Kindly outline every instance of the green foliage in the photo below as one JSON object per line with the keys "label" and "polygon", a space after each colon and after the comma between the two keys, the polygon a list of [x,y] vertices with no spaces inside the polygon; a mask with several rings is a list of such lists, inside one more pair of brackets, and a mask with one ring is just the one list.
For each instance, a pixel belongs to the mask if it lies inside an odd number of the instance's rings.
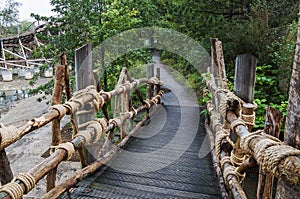
{"label": "green foliage", "polygon": [[279,110],[284,114],[282,115],[286,115],[288,101],[286,96],[282,94],[282,93],[278,87],[278,80],[277,82],[276,75],[277,71],[272,69],[272,66],[268,65],[263,65],[265,66],[258,66],[257,68],[255,88],[255,99],[254,101],[258,106],[255,112],[256,112],[256,124],[255,128],[262,128],[264,127],[265,115],[267,105],[271,105],[270,106]]}
{"label": "green foliage", "polygon": [[22,4],[13,0],[1,0],[0,3],[1,3],[0,12],[0,35],[3,36],[7,36],[13,34],[17,34],[18,32],[16,25],[18,21],[18,17],[19,13],[18,9]]}

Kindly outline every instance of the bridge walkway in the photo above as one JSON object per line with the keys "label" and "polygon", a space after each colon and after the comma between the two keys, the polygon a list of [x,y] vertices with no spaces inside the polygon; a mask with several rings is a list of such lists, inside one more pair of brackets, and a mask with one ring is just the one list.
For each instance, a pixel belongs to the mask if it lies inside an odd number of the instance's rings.
{"label": "bridge walkway", "polygon": [[209,143],[207,139],[204,127],[204,118],[199,116],[201,109],[197,104],[196,97],[181,84],[174,80],[164,65],[160,64],[159,58],[154,56],[157,63],[155,67],[161,67],[161,78],[165,85],[170,91],[165,93],[162,99],[163,103],[151,118],[151,122],[147,125],[141,128],[137,136],[133,138],[126,148],[117,155],[110,165],[103,167],[93,174],[75,185],[68,193],[64,193],[60,198],[220,198],[218,183],[213,170],[211,156],[209,152]]}

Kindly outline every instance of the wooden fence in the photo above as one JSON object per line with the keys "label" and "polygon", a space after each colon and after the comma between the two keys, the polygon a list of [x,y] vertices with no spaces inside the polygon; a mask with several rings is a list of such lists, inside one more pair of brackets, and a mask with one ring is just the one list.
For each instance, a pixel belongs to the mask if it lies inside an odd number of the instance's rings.
{"label": "wooden fence", "polygon": [[[300,150],[287,145],[275,137],[268,134],[270,130],[269,126],[263,130],[250,132],[255,124],[255,104],[250,100],[253,99],[253,94],[255,74],[255,66],[251,71],[247,71],[244,75],[253,76],[248,81],[244,81],[245,78],[239,78],[241,81],[234,83],[239,84],[250,84],[240,92],[230,92],[227,87],[226,76],[224,68],[224,62],[223,53],[218,49],[222,49],[222,43],[215,39],[212,42],[212,68],[208,69],[211,71],[211,79],[206,82],[208,90],[212,95],[212,100],[206,104],[210,117],[210,126],[206,125],[206,129],[212,141],[213,149],[213,157],[214,163],[220,182],[223,198],[247,198],[242,185],[245,178],[247,169],[258,165],[261,171],[257,191],[257,198],[272,198],[272,191],[273,175],[279,179],[288,181],[292,184],[300,186]],[[274,122],[273,135],[278,134],[279,128],[274,125],[282,122],[282,115],[278,123]],[[292,198],[299,198],[300,192],[295,193],[290,193]],[[250,57],[251,63],[256,64],[256,60]],[[242,94],[243,99],[234,94]],[[230,190],[229,197],[225,189]],[[252,67],[248,66],[247,70]],[[262,172],[265,176],[261,176]],[[240,88],[241,86],[234,86]]]}
{"label": "wooden fence", "polygon": [[[0,125],[0,136],[1,140],[0,145],[1,161],[1,176],[0,198],[20,198],[34,188],[37,182],[47,175],[47,194],[42,198],[56,198],[79,180],[95,171],[100,167],[108,162],[116,154],[147,120],[149,116],[149,111],[154,106],[160,102],[163,92],[159,87],[163,84],[159,79],[159,69],[156,77],[133,79],[129,74],[126,68],[123,68],[117,85],[115,89],[107,92],[102,91],[99,86],[92,85],[76,92],[71,96],[68,67],[67,66],[65,54],[61,55],[61,65],[56,67],[56,71],[54,91],[52,105],[47,113],[37,118],[32,119],[24,125],[20,127]],[[26,173],[20,173],[13,178],[8,159],[5,152],[5,148],[20,139],[25,135],[49,123],[52,122],[52,144],[50,156]],[[79,152],[80,159],[83,169],[59,185],[55,187],[56,173],[56,168],[62,161],[66,161],[70,159],[76,150]],[[62,143],[60,128],[60,119],[69,114],[73,130],[73,137],[71,141]],[[89,111],[84,110],[87,106],[93,108],[89,110],[94,112],[103,111],[104,118],[95,118],[82,124],[78,125],[74,113],[85,114]],[[84,147],[89,144],[98,143],[102,143],[99,150],[99,156],[92,162],[87,162],[87,156]],[[116,114],[114,118],[109,119],[106,103],[112,99],[112,97],[116,97],[115,102],[121,104],[121,110],[114,110],[120,114]],[[133,118],[142,111],[147,111],[146,115],[140,122],[135,125],[131,120],[131,127],[126,127],[127,121]],[[108,146],[112,141],[117,127],[121,129],[121,141],[109,148]],[[147,84],[149,89],[147,94],[148,98],[144,100],[142,95],[137,88],[142,84]],[[134,107],[129,92],[135,92],[139,99],[141,105],[138,107]],[[67,101],[62,105],[62,94],[65,87]],[[99,83],[98,75],[95,72],[95,84]]]}

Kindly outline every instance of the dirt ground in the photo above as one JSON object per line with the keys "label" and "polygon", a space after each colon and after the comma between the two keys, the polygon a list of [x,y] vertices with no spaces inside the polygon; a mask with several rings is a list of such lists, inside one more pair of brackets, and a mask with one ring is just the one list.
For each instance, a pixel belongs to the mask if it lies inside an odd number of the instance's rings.
{"label": "dirt ground", "polygon": [[[27,172],[34,167],[43,161],[45,159],[41,157],[44,152],[48,150],[51,142],[51,124],[49,124],[28,134],[23,137],[19,140],[13,144],[6,148],[6,152],[10,161],[12,170],[15,175],[21,172]],[[27,121],[31,119],[39,116],[46,112],[50,106],[47,102],[50,100],[45,100],[40,103],[36,100],[41,96],[34,96],[27,99],[21,101],[11,110],[6,114],[0,118],[0,123],[7,125],[13,124],[14,125],[19,126],[23,124]],[[68,161],[60,164],[58,168],[57,183],[58,184],[64,179],[75,174],[76,171],[80,169],[80,162],[72,162]],[[34,189],[26,195],[24,195],[24,198],[40,198],[45,192],[45,178],[39,181]],[[65,116],[62,120],[62,126],[69,122],[69,118]]]}

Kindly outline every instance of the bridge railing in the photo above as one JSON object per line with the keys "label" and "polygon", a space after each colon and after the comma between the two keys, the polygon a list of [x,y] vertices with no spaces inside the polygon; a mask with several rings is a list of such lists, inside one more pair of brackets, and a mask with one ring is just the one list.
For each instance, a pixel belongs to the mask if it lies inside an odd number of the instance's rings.
{"label": "bridge railing", "polygon": [[[112,159],[112,158],[126,143],[149,118],[149,111],[154,106],[160,102],[163,92],[160,88],[162,84],[158,76],[149,78],[133,79],[129,74],[126,68],[123,68],[120,77],[119,82],[115,89],[110,91],[105,92],[98,87],[91,85],[84,89],[74,93],[71,98],[68,84],[66,87],[67,100],[64,104],[60,104],[62,92],[62,83],[69,78],[65,58],[61,56],[63,65],[57,67],[52,106],[49,108],[48,112],[37,118],[32,119],[24,125],[20,127],[10,126],[0,126],[0,133],[1,140],[0,145],[0,151],[5,154],[5,148],[20,139],[25,135],[51,122],[52,122],[52,144],[50,156],[26,173],[21,173],[17,175],[12,179],[12,175],[8,162],[6,170],[10,173],[7,180],[1,179],[2,185],[0,188],[0,198],[20,198],[34,188],[36,183],[45,176],[47,175],[47,193],[43,198],[55,198],[68,189],[80,179],[92,173]],[[83,169],[57,187],[55,186],[56,172],[57,166],[63,161],[69,160],[73,155],[75,151],[79,151],[79,155]],[[93,107],[97,113],[101,109],[105,118],[95,118],[80,125],[78,125],[73,115],[87,106]],[[60,126],[60,119],[66,115],[71,115],[70,119],[73,127],[73,136],[72,141],[61,143]],[[107,109],[103,107],[114,97],[121,97],[121,100],[114,101],[121,103],[122,110],[113,118],[108,118]],[[87,163],[84,151],[85,145],[98,143],[98,156],[92,163]],[[129,119],[133,119],[138,114],[144,111],[148,112],[144,118],[135,125],[132,124],[131,128],[124,127]],[[138,107],[134,107],[129,95],[129,91],[137,93],[142,104]],[[147,84],[149,89],[147,94],[148,98],[144,100],[137,87],[143,84]],[[115,130],[118,126],[121,129],[120,142],[112,146],[110,144],[114,138]],[[65,67],[67,72],[63,73]]]}
{"label": "bridge railing", "polygon": [[[207,103],[207,107],[210,117],[210,127],[207,126],[207,131],[214,143],[214,152],[216,163],[220,171],[219,173],[221,180],[225,182],[225,185],[233,198],[247,198],[242,185],[248,168],[258,165],[260,169],[277,177],[288,181],[294,184],[300,184],[300,150],[287,145],[278,139],[272,136],[267,134],[262,130],[251,132],[255,119],[254,105],[245,102],[227,89],[226,77],[221,70],[216,70],[211,79],[206,82],[207,87],[212,96],[212,101]],[[223,193],[223,197],[228,197],[227,193]],[[222,84],[217,83],[222,79]]]}

